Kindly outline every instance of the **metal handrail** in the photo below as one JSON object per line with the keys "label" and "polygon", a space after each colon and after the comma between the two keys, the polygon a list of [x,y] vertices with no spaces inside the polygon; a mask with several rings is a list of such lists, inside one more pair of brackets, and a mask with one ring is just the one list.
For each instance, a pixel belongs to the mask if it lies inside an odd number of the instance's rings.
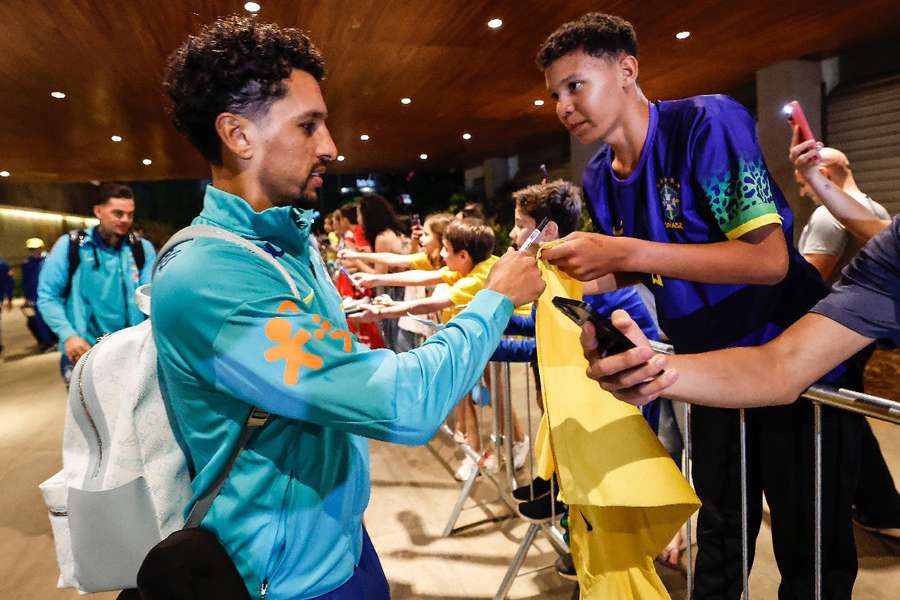
{"label": "metal handrail", "polygon": [[812,386],[800,396],[812,401],[814,408],[814,469],[815,487],[814,510],[814,538],[815,598],[821,600],[822,596],[822,460],[822,425],[821,406],[826,405],[841,410],[852,412],[891,423],[900,425],[900,402],[846,389],[837,389],[826,386]]}

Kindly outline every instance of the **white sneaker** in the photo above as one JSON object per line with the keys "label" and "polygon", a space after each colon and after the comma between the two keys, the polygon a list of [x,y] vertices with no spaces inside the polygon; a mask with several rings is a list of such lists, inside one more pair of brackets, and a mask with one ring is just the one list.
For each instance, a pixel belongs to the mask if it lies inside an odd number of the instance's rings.
{"label": "white sneaker", "polygon": [[514,443],[512,451],[513,453],[513,457],[514,469],[517,470],[521,469],[526,463],[530,452],[529,436],[525,436],[523,441]]}
{"label": "white sneaker", "polygon": [[494,474],[499,472],[499,463],[496,454],[492,452],[483,454],[480,462],[480,466],[490,473]]}
{"label": "white sneaker", "polygon": [[473,473],[478,471],[478,466],[476,462],[469,457],[467,455],[454,474],[455,479],[461,481],[466,481],[471,477]]}

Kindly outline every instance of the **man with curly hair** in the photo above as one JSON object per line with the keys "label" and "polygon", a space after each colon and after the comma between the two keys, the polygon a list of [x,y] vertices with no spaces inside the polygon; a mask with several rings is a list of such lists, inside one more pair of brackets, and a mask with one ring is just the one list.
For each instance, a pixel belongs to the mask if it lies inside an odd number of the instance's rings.
{"label": "man with curly hair", "polygon": [[514,308],[535,299],[544,287],[533,257],[510,253],[497,263],[485,287],[456,319],[421,348],[403,354],[365,348],[349,333],[339,298],[309,238],[317,190],[337,150],[325,124],[327,110],[319,87],[325,62],[305,33],[245,18],[222,18],[190,38],[169,59],[165,80],[175,124],[210,162],[212,176],[197,223],[212,225],[240,235],[271,254],[284,267],[301,293],[297,299],[271,266],[220,240],[200,239],[178,246],[159,268],[153,284],[152,318],[161,376],[175,426],[195,470],[194,501],[211,488],[237,441],[252,405],[270,412],[269,420],[241,452],[200,526],[214,533],[234,563],[251,598],[386,598],[390,594],[379,561],[361,521],[370,489],[367,437],[402,444],[427,443],[457,401],[473,386],[495,348]]}
{"label": "man with curly hair", "polygon": [[[753,116],[735,100],[719,94],[650,103],[638,84],[637,37],[631,24],[620,17],[592,12],[555,30],[541,47],[536,58],[563,124],[580,143],[605,142],[584,170],[584,191],[597,233],[574,232],[542,256],[582,281],[603,278],[610,287],[642,281],[656,297],[660,324],[680,354],[766,343],[803,315],[828,292],[817,272],[801,257],[792,244],[793,214],[767,169],[757,138]],[[790,405],[748,411],[750,562],[761,520],[763,491],[770,507],[775,555],[782,577],[780,599],[811,598],[813,587],[812,407],[805,401]],[[703,504],[699,517],[695,598],[738,598],[741,593],[741,523],[737,411],[698,406],[693,411],[694,481]],[[850,598],[857,565],[850,515],[858,464],[860,417],[825,409],[826,463],[826,497],[823,532],[825,589],[829,598]],[[860,373],[841,365],[823,381],[858,387]]]}

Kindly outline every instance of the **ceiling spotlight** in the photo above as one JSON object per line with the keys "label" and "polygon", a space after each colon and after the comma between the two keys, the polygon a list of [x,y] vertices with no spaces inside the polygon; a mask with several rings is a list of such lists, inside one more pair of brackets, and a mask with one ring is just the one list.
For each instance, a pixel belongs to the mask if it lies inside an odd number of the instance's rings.
{"label": "ceiling spotlight", "polygon": [[423,153],[419,155],[419,158],[422,160],[426,160],[428,159],[428,155],[425,153]]}
{"label": "ceiling spotlight", "polygon": [[343,194],[350,192],[350,188],[348,187],[341,187],[339,191]]}
{"label": "ceiling spotlight", "polygon": [[244,5],[244,9],[250,13],[254,13],[258,12],[261,8],[260,4],[256,2],[246,2]]}
{"label": "ceiling spotlight", "polygon": [[124,139],[121,136],[117,135],[112,135],[110,139],[114,142],[120,142]]}
{"label": "ceiling spotlight", "polygon": [[534,105],[539,107],[544,105],[545,103],[545,101],[541,99],[537,99],[533,101]]}
{"label": "ceiling spotlight", "polygon": [[369,193],[373,191],[373,188],[368,186],[364,186],[359,188],[360,191],[365,193]]}
{"label": "ceiling spotlight", "polygon": [[142,161],[142,163],[143,165],[148,166],[152,164],[152,160],[148,158],[144,158]]}
{"label": "ceiling spotlight", "polygon": [[492,29],[496,29],[500,28],[503,24],[502,20],[498,18],[494,18],[487,22],[488,27]]}
{"label": "ceiling spotlight", "polygon": [[50,95],[54,98],[57,99],[62,99],[66,98],[66,94],[64,92],[58,91],[52,91]]}
{"label": "ceiling spotlight", "polygon": [[401,99],[401,104],[407,105],[411,104],[412,101],[411,98],[405,97]]}
{"label": "ceiling spotlight", "polygon": [[675,35],[676,39],[680,40],[684,40],[690,37],[691,33],[690,31],[682,31],[680,32],[679,32]]}
{"label": "ceiling spotlight", "polygon": [[472,137],[473,136],[469,133],[464,133],[463,132],[462,137],[464,140],[470,140]]}
{"label": "ceiling spotlight", "polygon": [[3,170],[4,171],[0,171],[0,177],[8,177],[10,176],[10,172],[9,171]]}
{"label": "ceiling spotlight", "polygon": [[338,162],[342,162],[345,160],[345,156],[343,155],[338,155],[336,159]]}
{"label": "ceiling spotlight", "polygon": [[360,140],[363,141],[368,141],[370,138],[371,137],[367,134],[364,134],[360,135]]}

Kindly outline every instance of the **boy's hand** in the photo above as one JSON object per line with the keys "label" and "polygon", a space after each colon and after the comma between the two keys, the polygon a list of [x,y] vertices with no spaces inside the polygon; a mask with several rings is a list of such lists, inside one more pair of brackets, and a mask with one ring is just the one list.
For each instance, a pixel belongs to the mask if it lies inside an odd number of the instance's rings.
{"label": "boy's hand", "polygon": [[379,285],[377,274],[373,274],[361,272],[351,274],[351,279],[354,285],[361,288],[368,289]]}
{"label": "boy's hand", "polygon": [[349,321],[357,325],[367,323],[377,322],[381,320],[379,307],[371,304],[366,304],[359,306],[359,311],[351,314],[347,317]]}
{"label": "boy's hand", "polygon": [[646,338],[638,326],[624,310],[616,310],[612,315],[612,324],[635,343],[637,347],[622,353],[601,358],[597,348],[596,332],[590,321],[583,326],[581,340],[584,354],[588,362],[587,374],[589,378],[597,380],[602,388],[608,391],[621,401],[641,406],[656,398],[677,380],[677,372],[673,370],[664,370],[667,360],[665,355],[655,353],[649,346]]}
{"label": "boy's hand", "polygon": [[534,256],[530,254],[517,252],[510,248],[492,268],[485,284],[485,288],[501,293],[511,300],[514,306],[518,307],[533,301],[541,295],[545,287],[541,274]]}
{"label": "boy's hand", "polygon": [[628,255],[626,248],[628,238],[621,238],[586,232],[574,232],[563,238],[560,243],[542,252],[542,258],[570,276],[582,281],[590,281],[612,273],[630,270],[624,265]]}

